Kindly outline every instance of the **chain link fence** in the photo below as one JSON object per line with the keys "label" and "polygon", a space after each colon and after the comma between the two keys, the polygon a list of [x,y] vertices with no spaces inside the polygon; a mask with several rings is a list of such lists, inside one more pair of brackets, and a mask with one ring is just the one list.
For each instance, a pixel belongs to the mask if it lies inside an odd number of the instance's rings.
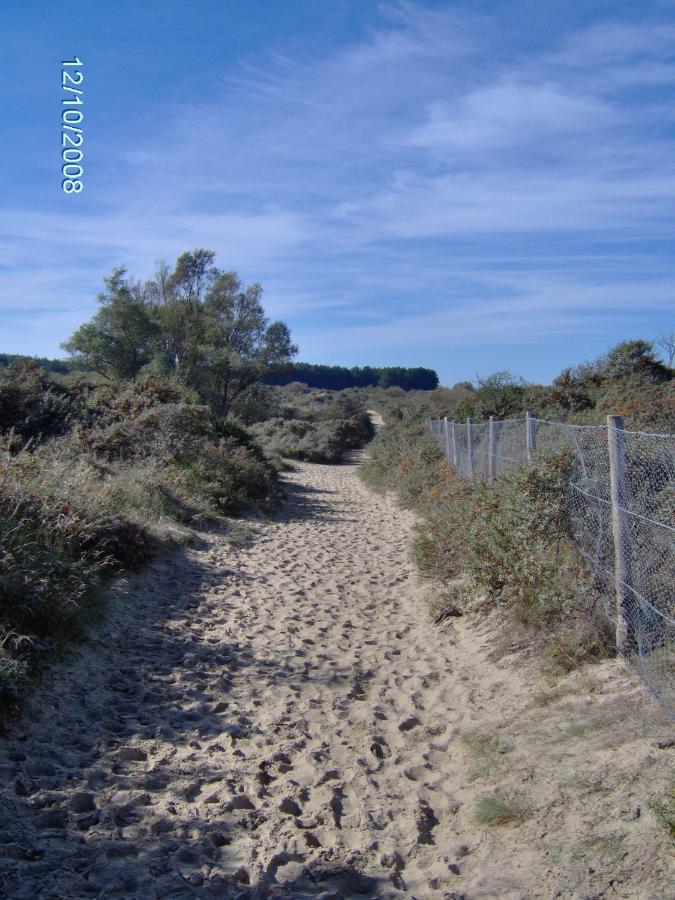
{"label": "chain link fence", "polygon": [[566,496],[566,512],[570,536],[589,564],[604,610],[615,627],[618,653],[638,670],[646,685],[669,716],[675,720],[675,612],[673,600],[673,575],[675,571],[675,435],[625,431],[621,417],[608,417],[608,425],[582,426],[540,419],[528,414],[525,418],[461,423],[444,419],[427,421],[430,432],[435,435],[448,462],[463,476],[489,484],[508,471],[541,454],[571,449],[575,461]]}

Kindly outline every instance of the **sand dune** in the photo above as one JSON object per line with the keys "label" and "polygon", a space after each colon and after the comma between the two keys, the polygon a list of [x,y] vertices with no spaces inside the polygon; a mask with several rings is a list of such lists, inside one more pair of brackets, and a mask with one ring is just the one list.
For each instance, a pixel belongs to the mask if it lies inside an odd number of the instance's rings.
{"label": "sand dune", "polygon": [[[289,477],[290,500],[278,520],[254,522],[249,541],[233,542],[227,533],[201,535],[197,544],[157,563],[119,589],[96,637],[55,670],[26,717],[0,740],[2,847],[0,854],[0,895],[15,898],[154,897],[400,897],[435,898],[666,897],[669,875],[667,841],[645,804],[667,785],[673,731],[617,662],[566,678],[548,696],[539,676],[524,663],[516,676],[511,660],[492,661],[490,625],[456,620],[439,632],[428,622],[424,592],[407,554],[414,519],[388,499],[371,494],[356,477],[357,456],[346,466],[299,465]],[[476,800],[497,790],[518,814],[501,826],[476,823]]]}

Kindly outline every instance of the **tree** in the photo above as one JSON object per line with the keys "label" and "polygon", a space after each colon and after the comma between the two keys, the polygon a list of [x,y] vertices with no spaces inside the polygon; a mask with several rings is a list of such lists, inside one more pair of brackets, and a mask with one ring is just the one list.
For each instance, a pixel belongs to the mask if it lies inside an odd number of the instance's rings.
{"label": "tree", "polygon": [[234,399],[266,373],[287,362],[298,350],[292,342],[288,326],[281,322],[269,323],[261,303],[262,288],[257,283],[241,291],[239,281],[227,277],[232,273],[225,273],[225,277],[216,279],[204,302],[201,342],[198,348],[198,361],[188,378],[200,393],[222,412],[227,414]]}
{"label": "tree", "polygon": [[675,360],[675,331],[668,332],[662,332],[655,343],[664,350],[667,356],[667,364],[669,368],[673,368],[673,363]]}
{"label": "tree", "polygon": [[159,264],[154,280],[149,281],[145,287],[145,294],[153,308],[155,319],[159,326],[161,340],[156,361],[158,368],[172,370],[179,375],[187,375],[193,362],[191,355],[198,341],[203,299],[209,283],[216,277],[217,271],[212,265],[215,255],[212,251],[199,249],[179,255],[172,272],[164,262]]}
{"label": "tree", "polygon": [[102,307],[91,321],[82,325],[64,346],[91,368],[111,377],[132,378],[149,363],[154,370],[173,374],[184,383],[192,387],[220,412],[227,413],[234,398],[265,373],[286,364],[297,351],[287,326],[281,322],[269,322],[261,302],[262,288],[258,283],[244,287],[235,272],[222,271],[213,265],[215,254],[210,250],[199,249],[180,254],[172,271],[164,262],[159,264],[154,278],[142,287],[127,280],[124,268],[117,269],[105,280],[107,291],[98,297]]}
{"label": "tree", "polygon": [[672,378],[672,371],[657,359],[653,342],[638,339],[622,342],[610,350],[606,357],[606,368],[603,374],[608,378],[621,378],[633,375],[640,375],[655,383],[662,383]]}
{"label": "tree", "polygon": [[104,281],[106,288],[97,298],[101,307],[91,321],[84,324],[61,346],[85,366],[109,378],[120,379],[133,378],[152,357],[158,332],[157,326],[152,319],[140,285],[128,282],[125,267],[118,267]]}
{"label": "tree", "polygon": [[264,338],[262,358],[265,366],[271,369],[282,367],[298,352],[298,346],[292,343],[290,330],[286,324],[277,320],[267,327]]}
{"label": "tree", "polygon": [[518,413],[522,405],[522,400],[527,384],[523,378],[505,370],[500,370],[484,378],[477,376],[478,387],[472,396],[466,397],[462,403],[462,409],[473,409],[465,414],[481,419],[491,415],[502,418],[508,417]]}
{"label": "tree", "polygon": [[[171,279],[171,286],[177,299],[189,306],[198,306],[202,301],[206,288],[211,281],[224,275],[212,265],[215,258],[215,252],[203,249],[197,249],[191,252],[185,252],[178,257]],[[225,276],[237,280],[235,273],[225,273]]]}
{"label": "tree", "polygon": [[291,340],[289,328],[282,322],[270,323],[262,305],[262,287],[256,283],[244,287],[235,272],[221,270],[213,265],[215,254],[208,250],[198,249],[179,256],[172,273],[164,263],[159,266],[155,279],[146,286],[161,332],[161,351],[156,362],[159,367],[172,369],[180,379],[194,388],[221,412],[226,413],[237,396],[265,373],[289,361],[297,351]]}
{"label": "tree", "polygon": [[640,339],[621,342],[609,351],[606,358],[606,376],[614,378],[623,377],[647,370],[654,366],[657,362],[654,352],[654,346],[652,342]]}
{"label": "tree", "polygon": [[287,384],[297,380],[312,387],[336,390],[359,387],[380,386],[392,386],[401,387],[407,390],[434,390],[438,385],[439,381],[435,370],[422,368],[386,367],[379,368],[368,366],[347,368],[343,366],[334,366],[304,363],[287,364],[265,378],[268,384]]}

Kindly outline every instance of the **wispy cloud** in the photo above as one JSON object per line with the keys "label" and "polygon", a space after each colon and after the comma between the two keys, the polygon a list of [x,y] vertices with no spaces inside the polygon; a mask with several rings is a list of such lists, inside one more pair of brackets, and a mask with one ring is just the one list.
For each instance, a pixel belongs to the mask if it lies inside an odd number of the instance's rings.
{"label": "wispy cloud", "polygon": [[578,136],[596,131],[599,123],[616,121],[616,117],[608,105],[594,98],[572,95],[557,84],[531,84],[513,81],[503,81],[472,91],[462,97],[455,107],[446,103],[435,103],[429,106],[427,123],[413,130],[408,141],[411,145],[431,149],[448,148],[477,153],[482,151],[514,146],[522,147],[534,141],[557,140],[566,135]]}
{"label": "wispy cloud", "polygon": [[434,362],[435,347],[462,342],[535,341],[554,331],[561,335],[612,330],[612,316],[634,315],[634,297],[644,303],[644,327],[666,315],[675,287],[675,272],[663,240],[675,223],[675,134],[664,111],[672,104],[675,72],[672,50],[675,27],[671,22],[601,22],[552,42],[509,50],[496,19],[461,10],[432,10],[416,3],[383,5],[379,24],[364,38],[319,53],[277,50],[261,59],[252,52],[235,73],[227,72],[197,104],[166,104],[163,120],[149,123],[148,136],[127,153],[109,152],[116,174],[115,188],[102,179],[86,212],[67,217],[46,209],[4,209],[0,231],[0,262],[12,273],[0,283],[0,306],[14,309],[18,300],[43,307],[48,294],[60,310],[51,324],[69,326],[74,314],[90,311],[100,278],[111,265],[126,262],[133,273],[149,277],[157,257],[171,258],[187,247],[206,246],[217,249],[220,262],[264,283],[271,312],[288,317],[301,339],[303,356],[329,358],[371,344],[374,360],[416,340],[420,362]]}

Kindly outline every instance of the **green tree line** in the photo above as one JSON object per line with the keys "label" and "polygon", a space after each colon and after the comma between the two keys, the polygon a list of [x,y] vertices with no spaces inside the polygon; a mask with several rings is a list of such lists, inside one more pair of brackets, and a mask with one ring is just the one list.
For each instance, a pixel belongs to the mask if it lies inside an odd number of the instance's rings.
{"label": "green tree line", "polygon": [[437,374],[434,370],[420,367],[411,368],[401,367],[348,367],[305,363],[290,363],[281,370],[267,374],[263,380],[269,385],[284,385],[295,381],[304,383],[314,388],[339,390],[358,387],[399,387],[405,390],[433,390],[440,384]]}
{"label": "green tree line", "polygon": [[36,364],[45,371],[54,372],[61,374],[66,374],[71,370],[67,360],[58,360],[41,357],[34,357],[25,355],[17,354],[0,353],[0,367],[6,367],[25,366],[28,364]]}

